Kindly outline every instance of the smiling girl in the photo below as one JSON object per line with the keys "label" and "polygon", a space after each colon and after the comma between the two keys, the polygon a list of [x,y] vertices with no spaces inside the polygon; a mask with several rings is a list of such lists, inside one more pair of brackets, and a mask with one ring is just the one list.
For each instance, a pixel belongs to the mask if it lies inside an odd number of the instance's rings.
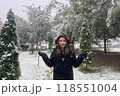
{"label": "smiling girl", "polygon": [[51,54],[50,58],[48,57],[46,53],[40,52],[37,53],[41,56],[42,56],[43,59],[47,66],[51,67],[55,67],[53,69],[53,80],[72,80],[74,79],[73,74],[73,65],[75,68],[78,67],[80,65],[86,56],[87,54],[87,52],[85,51],[78,55],[78,58],[76,58],[75,53],[71,50],[69,46],[70,42],[70,38],[69,38],[64,34],[60,35],[59,35],[55,41],[56,47]]}

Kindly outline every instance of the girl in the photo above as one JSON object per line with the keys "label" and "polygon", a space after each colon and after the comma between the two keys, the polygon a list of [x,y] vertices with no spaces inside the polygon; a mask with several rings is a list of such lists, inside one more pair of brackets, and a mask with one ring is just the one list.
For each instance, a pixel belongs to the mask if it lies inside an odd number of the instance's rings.
{"label": "girl", "polygon": [[85,51],[80,54],[79,54],[78,58],[76,58],[75,53],[71,50],[69,46],[70,42],[70,39],[64,34],[60,35],[59,35],[55,41],[56,46],[57,45],[55,49],[54,47],[54,49],[49,59],[49,57],[48,57],[46,53],[40,52],[37,53],[41,56],[42,56],[43,59],[47,66],[52,67],[54,67],[53,72],[53,80],[73,80],[73,70],[72,66],[77,67],[81,64],[84,58],[86,57],[87,53],[86,51]]}

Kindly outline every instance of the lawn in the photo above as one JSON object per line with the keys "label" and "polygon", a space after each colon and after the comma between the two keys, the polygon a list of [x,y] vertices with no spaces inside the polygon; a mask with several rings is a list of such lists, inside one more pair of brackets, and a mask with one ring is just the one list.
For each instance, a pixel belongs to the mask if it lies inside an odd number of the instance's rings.
{"label": "lawn", "polygon": [[94,49],[93,54],[93,65],[96,66],[106,66],[111,67],[115,70],[113,71],[120,71],[120,52],[111,52],[105,53],[102,51],[95,51]]}

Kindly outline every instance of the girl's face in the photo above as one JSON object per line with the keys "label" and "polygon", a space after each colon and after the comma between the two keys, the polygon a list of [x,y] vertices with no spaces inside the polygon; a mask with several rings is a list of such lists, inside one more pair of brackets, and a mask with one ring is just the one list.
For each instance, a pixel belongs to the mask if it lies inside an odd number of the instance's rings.
{"label": "girl's face", "polygon": [[67,42],[65,38],[64,37],[60,37],[59,39],[59,43],[58,43],[61,48],[65,48],[65,47],[67,44]]}

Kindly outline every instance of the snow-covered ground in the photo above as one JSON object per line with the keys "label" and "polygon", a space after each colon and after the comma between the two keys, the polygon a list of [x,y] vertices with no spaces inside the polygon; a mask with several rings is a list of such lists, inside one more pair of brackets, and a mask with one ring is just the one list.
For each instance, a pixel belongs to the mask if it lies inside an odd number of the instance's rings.
{"label": "snow-covered ground", "polygon": [[[52,68],[47,67],[43,61],[41,57],[40,58],[36,52],[33,56],[33,54],[30,54],[30,52],[21,52],[19,56],[19,60],[20,64],[21,72],[20,80],[52,80],[53,77]],[[72,69],[74,70],[74,79],[77,80],[120,80],[120,73],[118,72],[114,72],[113,73],[112,68],[109,68],[104,66],[102,67],[94,68],[100,71],[96,71],[95,73],[89,73],[85,74],[77,70],[79,69],[77,68]],[[46,53],[49,55],[50,55],[50,53]],[[38,59],[39,61],[39,66],[38,63]]]}
{"label": "snow-covered ground", "polygon": [[[110,52],[120,52],[120,47],[118,48],[107,48],[107,51]],[[97,48],[95,49],[104,50],[104,48],[103,48]]]}
{"label": "snow-covered ground", "polygon": [[110,48],[108,49],[112,52],[120,52],[120,48]]}

